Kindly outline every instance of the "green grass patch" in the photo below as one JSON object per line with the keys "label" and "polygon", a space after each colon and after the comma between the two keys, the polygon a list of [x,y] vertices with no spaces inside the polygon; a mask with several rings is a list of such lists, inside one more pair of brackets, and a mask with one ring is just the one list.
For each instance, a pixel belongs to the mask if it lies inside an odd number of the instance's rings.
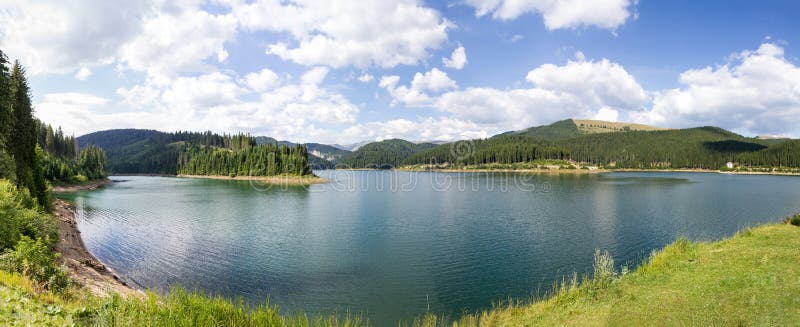
{"label": "green grass patch", "polygon": [[[451,323],[434,316],[417,319],[416,325],[425,326],[549,326],[572,325],[605,326],[654,324],[658,325],[741,326],[781,326],[796,325],[800,320],[800,228],[786,224],[775,224],[745,230],[731,238],[712,243],[696,242],[680,239],[660,251],[654,252],[649,260],[633,272],[618,275],[608,272],[608,265],[601,260],[600,271],[606,271],[599,280],[585,278],[579,283],[564,283],[547,299],[525,304],[515,303],[465,316]],[[596,258],[595,275],[599,271]]]}

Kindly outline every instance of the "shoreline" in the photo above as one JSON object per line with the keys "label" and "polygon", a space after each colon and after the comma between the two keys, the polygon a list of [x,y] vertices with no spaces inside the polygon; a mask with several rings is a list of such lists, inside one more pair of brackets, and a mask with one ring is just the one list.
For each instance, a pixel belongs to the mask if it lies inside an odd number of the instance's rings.
{"label": "shoreline", "polygon": [[145,293],[131,286],[121,277],[91,254],[86,247],[83,241],[75,219],[75,210],[73,205],[67,201],[58,198],[54,202],[54,216],[57,220],[59,229],[59,240],[52,250],[60,254],[58,260],[59,265],[66,268],[71,280],[85,288],[95,295],[103,297],[115,294],[125,297],[132,296],[140,296]]}
{"label": "shoreline", "polygon": [[63,186],[57,186],[53,187],[52,192],[55,193],[60,193],[80,191],[89,190],[93,190],[113,184],[112,180],[108,178],[96,181],[91,183],[83,185]]}
{"label": "shoreline", "polygon": [[233,177],[213,175],[191,175],[179,174],[174,177],[181,178],[208,179],[219,180],[256,181],[279,185],[292,185],[303,186],[307,185],[328,183],[330,180],[313,175],[309,176],[288,176],[284,175],[272,176],[237,176]]}
{"label": "shoreline", "polygon": [[432,172],[455,173],[486,173],[491,172],[524,173],[561,174],[595,174],[619,172],[646,172],[669,173],[710,173],[736,175],[763,175],[786,176],[800,176],[800,173],[778,172],[757,172],[735,171],[708,170],[704,169],[630,169],[626,168],[616,169],[597,169],[593,170],[579,169],[421,169],[397,168],[396,171],[417,172]]}

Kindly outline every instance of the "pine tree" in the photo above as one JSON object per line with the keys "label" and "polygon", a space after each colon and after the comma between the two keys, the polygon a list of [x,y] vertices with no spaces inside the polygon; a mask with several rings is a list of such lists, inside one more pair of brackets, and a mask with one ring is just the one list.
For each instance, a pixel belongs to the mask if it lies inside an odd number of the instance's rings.
{"label": "pine tree", "polygon": [[30,91],[25,75],[24,69],[17,60],[13,66],[11,78],[14,90],[12,107],[13,111],[12,131],[7,144],[14,158],[16,165],[17,185],[28,188],[33,196],[37,198],[40,205],[45,208],[49,207],[47,185],[39,180],[40,176],[44,177],[43,166],[37,157],[37,151],[36,122],[33,116],[33,110],[31,102]]}

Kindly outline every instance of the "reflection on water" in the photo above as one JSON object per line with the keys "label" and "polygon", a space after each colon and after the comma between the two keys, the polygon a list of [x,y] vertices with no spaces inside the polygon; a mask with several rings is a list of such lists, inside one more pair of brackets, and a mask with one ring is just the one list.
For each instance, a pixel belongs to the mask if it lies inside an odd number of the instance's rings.
{"label": "reflection on water", "polygon": [[498,174],[322,171],[332,183],[307,187],[255,187],[250,182],[147,177],[114,177],[127,180],[104,189],[67,195],[77,203],[79,228],[90,251],[107,264],[144,287],[164,290],[175,284],[231,296],[240,296],[255,304],[267,299],[287,311],[303,309],[312,313],[363,311],[380,326],[427,312],[456,315],[465,310],[477,310],[510,297],[527,298],[539,290],[548,290],[554,281],[573,272],[589,272],[594,248],[608,249],[619,263],[635,264],[655,248],[662,247],[679,236],[707,240],[731,235],[743,227],[775,220],[800,210],[800,178],[791,177],[677,173],[626,173],[574,175]]}

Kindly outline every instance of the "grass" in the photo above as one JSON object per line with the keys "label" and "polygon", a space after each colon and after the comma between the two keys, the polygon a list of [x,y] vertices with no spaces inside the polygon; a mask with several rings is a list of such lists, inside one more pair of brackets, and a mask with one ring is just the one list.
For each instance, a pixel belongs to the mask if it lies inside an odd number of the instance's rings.
{"label": "grass", "polygon": [[[796,325],[800,320],[800,228],[787,223],[768,225],[744,230],[733,237],[717,242],[693,242],[681,239],[653,254],[648,261],[633,271],[616,269],[609,254],[598,251],[595,256],[594,278],[573,276],[557,285],[549,297],[532,302],[513,302],[484,311],[463,316],[453,322],[436,315],[421,316],[409,324],[417,326],[543,326],[566,325],[605,326],[653,324],[664,325],[752,326],[765,325]],[[305,315],[284,316],[274,307],[267,305],[251,309],[240,302],[188,292],[178,289],[165,296],[150,294],[142,298],[124,299],[119,297],[97,298],[78,290],[62,295],[38,292],[29,280],[18,275],[0,272],[0,325],[26,325],[159,326],[353,326],[369,324],[364,320],[352,315],[311,318]]]}
{"label": "grass", "polygon": [[345,315],[334,315],[322,317],[310,317],[304,314],[298,314],[291,316],[282,315],[276,307],[266,305],[255,308],[248,307],[241,301],[233,301],[220,297],[211,297],[174,288],[168,295],[162,296],[150,293],[141,298],[133,298],[124,299],[118,296],[99,298],[80,290],[59,294],[37,292],[35,286],[30,280],[19,275],[0,271],[0,326],[68,326],[72,325],[85,326],[345,326],[357,326],[366,325],[366,321],[359,316]]}
{"label": "grass", "polygon": [[[465,316],[452,323],[453,326],[549,326],[564,325],[609,326],[651,324],[664,325],[745,326],[797,325],[800,320],[800,228],[789,224],[775,224],[744,230],[732,238],[710,243],[697,243],[681,239],[653,254],[647,262],[634,271],[621,276],[617,275],[607,283],[584,278],[583,283],[562,283],[550,298],[527,304],[512,304]],[[419,320],[417,325],[436,326],[447,324],[443,320],[428,316]]]}

